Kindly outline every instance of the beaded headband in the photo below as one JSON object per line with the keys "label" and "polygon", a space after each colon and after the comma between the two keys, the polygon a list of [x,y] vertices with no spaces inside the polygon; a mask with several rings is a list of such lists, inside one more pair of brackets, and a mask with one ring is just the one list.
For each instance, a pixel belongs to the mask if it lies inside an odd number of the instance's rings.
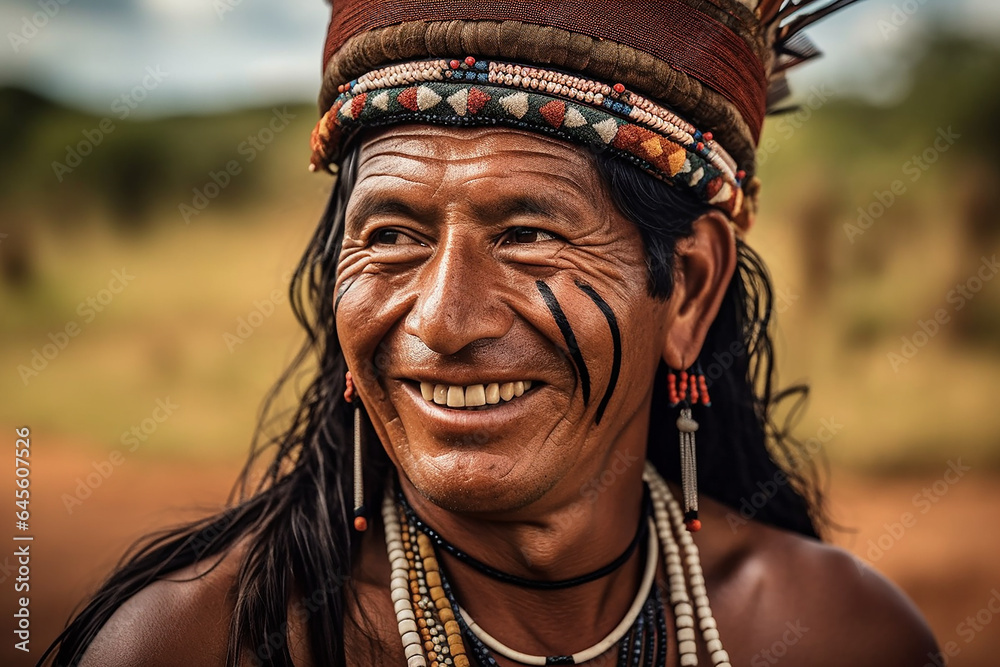
{"label": "beaded headband", "polygon": [[709,132],[702,133],[675,113],[617,83],[613,85],[549,69],[467,57],[460,60],[435,59],[397,64],[377,69],[338,87],[339,93],[312,133],[311,170],[328,170],[350,139],[359,129],[411,123],[457,126],[499,125],[542,133],[624,158],[658,179],[677,186],[691,189],[700,200],[721,210],[736,220],[743,206],[742,171]]}
{"label": "beaded headband", "polygon": [[320,110],[325,114],[313,132],[311,169],[329,169],[358,130],[408,122],[464,126],[498,125],[535,131],[619,156],[667,183],[692,189],[698,198],[730,215],[738,234],[748,231],[756,215],[759,181],[755,176],[755,152],[765,112],[775,111],[788,93],[786,71],[820,54],[801,32],[811,24],[859,0],[519,0],[333,0],[324,55]]}

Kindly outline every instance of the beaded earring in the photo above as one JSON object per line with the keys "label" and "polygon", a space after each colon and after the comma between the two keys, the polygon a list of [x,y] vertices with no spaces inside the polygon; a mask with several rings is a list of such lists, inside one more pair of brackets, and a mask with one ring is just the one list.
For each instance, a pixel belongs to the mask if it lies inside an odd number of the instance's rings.
{"label": "beaded earring", "polygon": [[684,522],[689,532],[697,532],[701,527],[698,511],[697,471],[695,434],[699,426],[692,416],[691,407],[699,402],[706,407],[711,405],[705,377],[699,362],[693,367],[678,374],[671,368],[667,374],[670,407],[680,407],[680,413],[676,423],[680,438],[681,478],[684,509]]}
{"label": "beaded earring", "polygon": [[354,429],[354,529],[363,533],[367,528],[366,508],[364,504],[363,469],[362,453],[363,449],[361,421],[361,402],[357,397],[351,372],[347,371],[345,375],[345,387],[344,398],[349,403],[354,403],[354,415],[353,419]]}

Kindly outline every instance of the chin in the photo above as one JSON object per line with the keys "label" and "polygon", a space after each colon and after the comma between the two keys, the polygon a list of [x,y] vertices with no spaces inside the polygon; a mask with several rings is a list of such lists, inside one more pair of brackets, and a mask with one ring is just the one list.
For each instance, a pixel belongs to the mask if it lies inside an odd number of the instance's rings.
{"label": "chin", "polygon": [[515,512],[537,501],[552,487],[555,474],[547,474],[547,467],[534,462],[524,461],[519,457],[480,451],[453,452],[443,455],[401,459],[401,471],[418,492],[438,507],[454,513],[506,513]]}

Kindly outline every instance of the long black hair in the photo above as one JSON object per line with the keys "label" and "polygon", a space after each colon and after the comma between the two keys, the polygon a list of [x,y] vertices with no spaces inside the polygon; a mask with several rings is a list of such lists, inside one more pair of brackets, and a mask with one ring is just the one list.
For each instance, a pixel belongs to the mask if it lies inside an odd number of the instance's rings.
{"label": "long black hair", "polygon": [[[335,327],[333,292],[347,202],[355,182],[357,148],[344,158],[330,202],[295,272],[290,287],[290,304],[307,337],[303,348],[266,399],[250,456],[224,512],[153,536],[140,541],[41,658],[40,666],[55,657],[55,665],[74,665],[109,618],[127,599],[158,579],[200,561],[226,553],[238,540],[246,545],[232,594],[236,604],[229,631],[228,665],[247,664],[293,667],[288,645],[290,614],[304,624],[315,664],[345,666],[343,635],[350,577],[361,542],[352,527],[352,410],[343,397],[346,366]],[[712,392],[713,406],[699,409],[699,491],[732,507],[734,512],[764,484],[779,480],[766,503],[755,509],[753,519],[816,538],[823,504],[811,458],[797,455],[798,443],[774,423],[774,410],[779,398],[804,391],[803,387],[780,393],[774,389],[771,282],[761,258],[738,241],[738,265],[719,312],[708,333],[701,358]],[[621,213],[639,227],[645,245],[650,293],[666,299],[673,289],[674,248],[677,240],[691,234],[693,222],[707,209],[686,192],[656,180],[629,164],[607,154],[596,154],[594,161]],[[679,480],[675,417],[667,409],[665,369],[661,363],[656,376],[651,421],[648,457],[666,478]],[[390,464],[373,430],[368,427],[365,472],[368,507],[378,507]],[[265,437],[280,388],[305,376],[310,379],[290,423],[275,437]]]}

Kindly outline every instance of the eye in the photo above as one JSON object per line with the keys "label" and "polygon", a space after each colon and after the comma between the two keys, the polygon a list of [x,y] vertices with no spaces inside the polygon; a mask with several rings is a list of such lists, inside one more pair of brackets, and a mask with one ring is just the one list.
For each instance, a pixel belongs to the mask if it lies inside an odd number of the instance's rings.
{"label": "eye", "polygon": [[530,244],[543,241],[553,240],[557,240],[558,237],[548,232],[536,228],[522,227],[516,227],[505,233],[502,242],[504,244]]}
{"label": "eye", "polygon": [[398,230],[390,228],[384,228],[375,231],[371,237],[371,245],[375,246],[380,245],[401,245],[414,244],[421,245],[418,241]]}

